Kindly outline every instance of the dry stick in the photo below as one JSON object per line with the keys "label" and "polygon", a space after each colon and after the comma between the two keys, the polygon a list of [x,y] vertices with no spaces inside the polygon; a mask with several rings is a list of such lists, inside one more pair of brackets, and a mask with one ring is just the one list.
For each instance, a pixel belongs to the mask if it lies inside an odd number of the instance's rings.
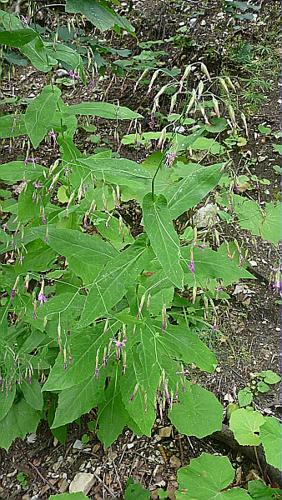
{"label": "dry stick", "polygon": [[28,461],[28,464],[35,470],[38,475],[43,481],[44,482],[49,486],[51,490],[57,493],[58,491],[58,489],[56,488],[43,476],[35,465]]}
{"label": "dry stick", "polygon": [[117,498],[113,491],[109,488],[101,478],[94,472],[93,473],[95,478],[99,481],[112,497],[113,498]]}

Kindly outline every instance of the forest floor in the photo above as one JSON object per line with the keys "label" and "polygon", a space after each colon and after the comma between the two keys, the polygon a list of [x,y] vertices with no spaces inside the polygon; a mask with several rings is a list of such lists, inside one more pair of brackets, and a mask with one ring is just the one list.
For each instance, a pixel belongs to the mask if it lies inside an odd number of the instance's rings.
{"label": "forest floor", "polygon": [[[184,68],[190,62],[202,59],[213,75],[225,71],[241,79],[238,94],[239,105],[248,110],[249,142],[236,153],[237,175],[252,175],[258,177],[246,194],[249,198],[264,201],[278,200],[279,194],[279,174],[276,169],[279,159],[272,146],[272,137],[258,133],[258,125],[268,126],[276,133],[279,129],[279,95],[278,88],[279,58],[277,38],[280,2],[275,0],[262,1],[260,10],[252,20],[239,20],[222,8],[222,1],[211,0],[207,2],[140,0],[134,2],[132,11],[127,15],[136,28],[137,36],[143,41],[162,41],[160,46],[152,45],[150,50],[163,50],[162,59],[164,66]],[[176,486],[176,470],[204,450],[213,453],[224,451],[236,466],[237,474],[247,478],[261,476],[259,464],[252,463],[211,437],[201,440],[181,435],[164,419],[157,419],[151,438],[137,437],[127,429],[110,449],[105,450],[95,436],[88,431],[87,424],[90,416],[81,419],[80,424],[71,425],[66,444],[60,445],[43,423],[35,434],[24,440],[17,440],[8,452],[0,451],[0,499],[47,499],[51,493],[67,491],[70,482],[78,471],[94,472],[96,481],[89,495],[93,499],[122,498],[127,479],[131,477],[151,490],[152,498],[156,498],[156,490],[162,486],[173,500]],[[218,366],[216,373],[202,377],[203,385],[213,391],[224,405],[235,401],[238,390],[251,382],[253,373],[269,369],[279,372],[279,341],[280,337],[279,296],[272,286],[274,274],[279,264],[278,249],[245,231],[222,225],[220,237],[227,240],[235,237],[247,252],[255,279],[242,287],[230,287],[231,300],[219,310],[218,332],[204,340],[217,352]],[[145,87],[140,85],[134,93],[135,79],[128,77],[109,77],[95,83],[94,89],[77,82],[74,88],[64,88],[64,97],[69,104],[82,100],[101,99],[127,106],[144,114],[143,131],[151,130],[149,122],[152,100]],[[36,95],[46,82],[46,77],[29,66],[20,68],[8,78],[4,75],[1,85],[2,98],[15,96],[30,97]],[[136,160],[142,159],[155,149],[121,147],[117,139],[117,131],[100,119],[97,124],[102,143],[108,142],[125,157]],[[281,408],[277,389],[256,398],[256,406],[263,414],[279,416]],[[8,140],[0,145],[2,163],[13,159],[22,157],[22,143],[19,139],[11,152]],[[44,143],[36,152],[42,164],[50,165],[58,154],[57,148]],[[140,52],[136,40],[128,36],[121,39],[113,38],[112,45],[122,49],[129,48],[134,55]],[[128,205],[127,221],[138,233],[138,212]],[[93,144],[86,140],[86,136],[82,131],[76,141],[84,150],[91,151]],[[179,28],[188,27],[184,37]],[[174,36],[173,44],[163,41]],[[120,135],[127,132],[122,127],[118,131]],[[250,57],[253,65],[250,71]]]}

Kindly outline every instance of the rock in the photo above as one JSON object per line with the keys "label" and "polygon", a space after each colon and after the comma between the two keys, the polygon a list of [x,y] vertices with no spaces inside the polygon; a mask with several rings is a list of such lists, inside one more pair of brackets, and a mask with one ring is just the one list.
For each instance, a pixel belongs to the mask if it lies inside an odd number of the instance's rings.
{"label": "rock", "polygon": [[81,472],[76,474],[69,487],[69,492],[71,493],[82,492],[86,495],[88,494],[92,487],[95,481],[95,477],[94,475],[90,473]]}
{"label": "rock", "polygon": [[80,450],[83,449],[83,443],[79,440],[78,439],[74,442],[73,446],[73,450],[74,449]]}
{"label": "rock", "polygon": [[198,228],[211,227],[216,224],[218,220],[218,216],[217,215],[218,209],[217,205],[210,203],[200,208],[196,213],[194,218],[194,222],[195,224]]}
{"label": "rock", "polygon": [[63,493],[67,491],[68,487],[68,481],[64,478],[60,480],[58,484],[60,494],[61,493]]}
{"label": "rock", "polygon": [[166,438],[171,436],[172,430],[172,426],[168,426],[166,427],[160,428],[158,431],[159,436],[163,438]]}
{"label": "rock", "polygon": [[173,467],[177,469],[181,467],[181,461],[176,455],[172,455],[170,459],[170,465]]}

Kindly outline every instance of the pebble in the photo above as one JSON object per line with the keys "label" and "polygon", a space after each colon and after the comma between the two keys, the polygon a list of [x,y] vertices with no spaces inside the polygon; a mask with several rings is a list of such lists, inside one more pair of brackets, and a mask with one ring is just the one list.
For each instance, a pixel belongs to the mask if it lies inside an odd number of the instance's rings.
{"label": "pebble", "polygon": [[74,449],[80,450],[83,449],[83,443],[79,440],[78,439],[74,442],[73,446],[73,450]]}
{"label": "pebble", "polygon": [[95,481],[95,477],[94,474],[81,472],[76,474],[69,487],[69,492],[71,493],[82,492],[86,495],[88,494],[93,485]]}

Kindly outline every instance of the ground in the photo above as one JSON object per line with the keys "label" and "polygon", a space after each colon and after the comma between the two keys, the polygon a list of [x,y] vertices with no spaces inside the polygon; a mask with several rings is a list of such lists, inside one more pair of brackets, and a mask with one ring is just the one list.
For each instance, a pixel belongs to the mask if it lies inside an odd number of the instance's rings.
{"label": "ground", "polygon": [[[89,498],[122,498],[127,478],[132,477],[151,490],[153,499],[158,487],[165,487],[173,500],[176,486],[176,470],[204,450],[210,452],[225,451],[236,465],[238,479],[242,473],[244,480],[260,475],[259,464],[251,462],[221,444],[213,437],[200,440],[179,435],[165,418],[157,420],[151,438],[137,437],[127,430],[110,449],[105,450],[94,435],[88,432],[87,424],[90,416],[72,425],[65,445],[60,445],[43,423],[36,435],[15,443],[8,452],[0,451],[0,499],[47,499],[50,494],[67,490],[70,481],[79,470],[95,473],[96,481]],[[261,65],[266,55],[258,54],[257,77],[268,82],[272,79],[271,85],[256,91],[264,96],[258,103],[249,102],[245,90],[253,84],[239,55],[233,50],[237,43],[248,42],[258,45],[267,45],[270,50],[270,59],[277,50],[275,25],[279,16],[279,1],[261,1],[261,10],[256,20],[240,23],[235,35],[234,26],[238,22],[223,9],[221,1],[157,1],[137,0],[128,15],[136,27],[137,35],[142,41],[161,40],[172,36],[179,26],[189,26],[188,38],[192,43],[185,44],[180,40],[178,48],[164,56],[164,63],[169,66],[173,62],[182,67],[200,58],[204,60],[209,70],[214,74],[219,73],[223,68],[236,75],[241,71],[241,77],[246,79],[245,86],[239,93],[240,102],[249,108],[248,123],[250,141],[237,155],[237,175],[249,173],[270,181],[267,185],[258,183],[247,193],[250,198],[266,201],[276,200],[279,194],[279,178],[273,167],[278,161],[273,152],[270,138],[256,134],[258,125],[267,124],[276,132],[279,128],[279,106],[277,84],[277,71],[267,62]],[[263,369],[279,370],[279,344],[280,332],[278,296],[272,285],[274,273],[278,266],[279,254],[271,245],[237,228],[228,228],[222,236],[226,240],[236,237],[244,249],[248,249],[248,256],[255,278],[237,293],[235,287],[230,287],[231,301],[219,310],[218,334],[206,340],[217,353],[218,367],[215,373],[203,378],[206,387],[212,389],[225,406],[236,399],[237,391],[251,381],[252,374]],[[94,89],[77,84],[75,89],[63,89],[68,102],[75,102],[105,96],[111,102],[117,99],[132,109],[146,111],[150,107],[151,99],[142,85],[133,94],[134,80],[116,77],[111,80],[99,81]],[[3,98],[14,96],[33,97],[44,84],[46,78],[30,67],[25,67],[8,77],[4,75],[0,91]],[[148,153],[145,149],[120,148],[116,135],[102,120],[98,120],[99,133],[128,158],[139,160]],[[265,414],[278,416],[281,409],[277,392],[274,391],[256,399],[256,407]],[[44,142],[35,153],[48,166],[58,155],[56,147]],[[122,212],[125,219],[138,233],[138,208],[129,206],[129,213]],[[127,37],[121,41],[113,38],[113,44],[137,52],[136,40]],[[2,163],[16,158],[7,141],[2,142]],[[90,152],[94,144],[86,141],[82,131],[77,142]],[[146,117],[142,130],[149,130],[149,112]],[[21,141],[17,141],[18,158],[23,155]],[[122,135],[126,130],[121,128],[118,132]],[[7,104],[4,111],[10,111]]]}

